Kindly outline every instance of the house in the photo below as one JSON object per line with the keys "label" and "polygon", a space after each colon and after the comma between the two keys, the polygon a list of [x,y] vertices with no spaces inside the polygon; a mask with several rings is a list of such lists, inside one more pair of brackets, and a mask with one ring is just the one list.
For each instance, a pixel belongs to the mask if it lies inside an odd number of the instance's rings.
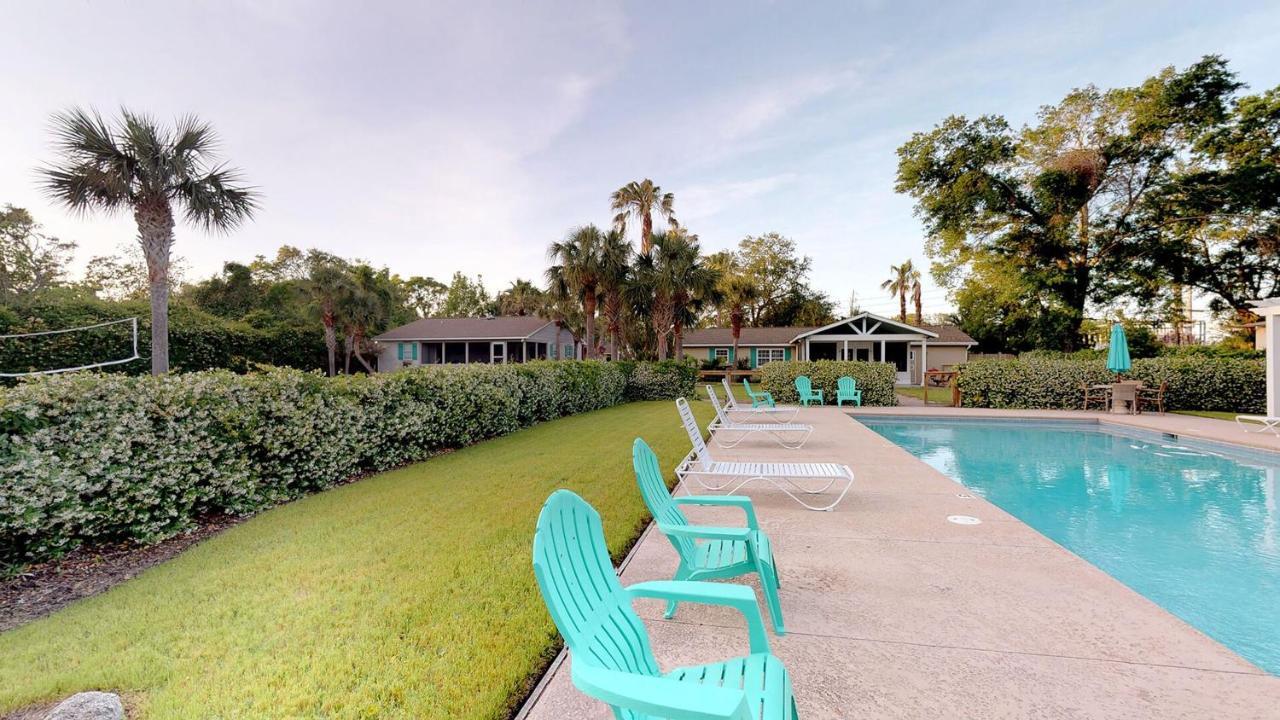
{"label": "house", "polygon": [[685,356],[705,361],[719,358],[727,364],[743,359],[752,370],[773,360],[801,360],[842,359],[894,363],[899,384],[922,384],[924,370],[947,370],[967,360],[969,351],[977,343],[955,325],[911,325],[869,313],[863,313],[820,327],[786,327],[742,328],[739,340],[738,357],[733,357],[731,329],[711,328],[688,331],[683,342]]}
{"label": "house", "polygon": [[515,363],[538,359],[573,359],[577,357],[576,344],[571,334],[552,321],[532,316],[506,316],[473,318],[431,318],[419,319],[374,337],[378,347],[378,370],[385,371],[416,365],[482,363]]}

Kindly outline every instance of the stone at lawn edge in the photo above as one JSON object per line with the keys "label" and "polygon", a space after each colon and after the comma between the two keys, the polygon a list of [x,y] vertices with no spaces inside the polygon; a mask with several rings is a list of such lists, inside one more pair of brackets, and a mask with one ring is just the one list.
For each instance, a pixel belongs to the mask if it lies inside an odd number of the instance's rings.
{"label": "stone at lawn edge", "polygon": [[56,706],[45,716],[45,720],[124,720],[124,708],[120,699],[116,694],[94,691],[79,693],[68,698]]}

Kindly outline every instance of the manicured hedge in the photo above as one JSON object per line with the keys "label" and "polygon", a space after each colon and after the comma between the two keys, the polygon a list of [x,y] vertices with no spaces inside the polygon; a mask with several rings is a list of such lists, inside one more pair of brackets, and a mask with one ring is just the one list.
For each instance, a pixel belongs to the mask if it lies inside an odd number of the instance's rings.
{"label": "manicured hedge", "polygon": [[[983,360],[962,364],[957,381],[963,406],[970,407],[1012,408],[1081,408],[1083,399],[1081,384],[1098,384],[1112,382],[1116,376],[1105,368],[1105,360],[1039,359]],[[1166,409],[1211,410],[1250,413],[1262,412],[1265,407],[1265,368],[1260,360],[1193,356],[1173,356],[1135,360],[1127,378],[1143,381],[1148,387],[1158,387],[1162,379],[1168,382],[1165,398]]]}
{"label": "manicured hedge", "polygon": [[794,384],[795,377],[802,375],[809,376],[815,389],[822,389],[827,403],[835,404],[837,378],[847,375],[855,379],[857,387],[862,390],[863,406],[892,406],[897,404],[894,389],[896,373],[892,365],[878,362],[842,361],[819,360],[815,361],[775,361],[763,365],[759,371],[763,387],[770,392],[776,401],[782,403],[793,403],[799,400]]}
{"label": "manicured hedge", "polygon": [[664,399],[696,396],[696,386],[699,376],[698,363],[694,360],[667,360],[655,362],[618,361],[627,374],[627,384],[626,399],[630,401]]}
{"label": "manicured hedge", "polygon": [[692,384],[678,367],[566,361],[420,368],[379,375],[326,378],[318,374],[282,369],[244,375],[218,371],[138,377],[89,373],[38,378],[0,392],[0,569],[57,556],[83,543],[120,540],[153,542],[191,527],[200,514],[213,512],[248,513],[324,488],[366,472],[381,470],[499,435],[544,420],[614,405],[630,397],[657,398],[664,390],[692,394]]}

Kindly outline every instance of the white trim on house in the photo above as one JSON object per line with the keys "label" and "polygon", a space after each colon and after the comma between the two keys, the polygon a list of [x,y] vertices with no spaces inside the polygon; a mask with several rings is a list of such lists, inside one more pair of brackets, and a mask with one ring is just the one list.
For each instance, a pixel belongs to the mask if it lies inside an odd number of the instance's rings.
{"label": "white trim on house", "polygon": [[[792,342],[797,342],[804,338],[818,334],[848,324],[854,332],[849,338],[865,339],[872,336],[880,326],[887,323],[898,328],[906,329],[912,338],[920,336],[938,338],[937,333],[873,314],[864,312],[849,318],[843,319],[815,329],[798,334]],[[897,335],[873,335],[877,339],[904,339]],[[853,326],[853,322],[862,320],[861,329]],[[875,325],[869,328],[866,323],[868,319],[875,321]]]}

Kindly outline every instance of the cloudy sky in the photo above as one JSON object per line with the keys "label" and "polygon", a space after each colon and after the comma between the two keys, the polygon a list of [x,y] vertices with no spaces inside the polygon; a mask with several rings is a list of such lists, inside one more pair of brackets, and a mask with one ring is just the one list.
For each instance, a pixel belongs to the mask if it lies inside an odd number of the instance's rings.
{"label": "cloudy sky", "polygon": [[[247,260],[285,243],[368,259],[404,275],[482,274],[491,291],[542,271],[546,245],[576,224],[609,222],[608,193],[629,180],[650,177],[676,194],[677,215],[712,250],[731,247],[744,235],[775,231],[791,236],[814,261],[813,283],[844,305],[853,289],[866,309],[889,311],[894,305],[877,287],[889,264],[911,257],[923,263],[921,229],[906,198],[893,194],[896,148],[914,131],[927,129],[950,113],[1001,113],[1019,124],[1075,86],[1133,84],[1171,63],[1182,67],[1207,53],[1221,53],[1253,88],[1280,84],[1280,6],[1273,2],[1144,3],[686,2],[350,2],[111,0],[0,0],[5,98],[0,104],[0,202],[26,207],[53,233],[80,243],[80,261],[133,241],[129,218],[74,218],[39,196],[34,169],[49,159],[49,114],[76,104],[110,111],[122,105],[166,118],[193,112],[219,128],[224,153],[265,195],[260,216],[230,236],[208,236],[180,227],[176,246],[195,276],[211,275],[227,259]],[[925,312],[942,308],[944,292],[929,289]]]}

